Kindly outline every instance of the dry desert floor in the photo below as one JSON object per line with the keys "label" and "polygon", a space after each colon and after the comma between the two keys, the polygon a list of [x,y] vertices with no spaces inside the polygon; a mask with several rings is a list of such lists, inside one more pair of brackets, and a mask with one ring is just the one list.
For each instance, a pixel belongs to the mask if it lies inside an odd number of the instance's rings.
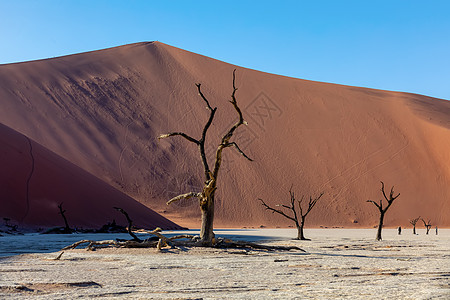
{"label": "dry desert floor", "polygon": [[[202,248],[177,250],[167,249],[160,253],[152,249],[102,249],[94,252],[81,249],[65,251],[59,260],[54,260],[60,252],[24,254],[0,258],[0,299],[75,299],[79,298],[128,299],[450,299],[450,229],[442,229],[437,236],[434,230],[426,236],[424,229],[418,229],[418,235],[413,235],[410,229],[404,229],[400,237],[394,229],[383,229],[383,241],[374,241],[376,229],[309,229],[305,233],[312,241],[298,241],[289,239],[297,233],[292,229],[248,229],[244,230],[218,230],[217,235],[259,241],[266,244],[297,245],[305,249],[305,253],[296,251],[280,252]],[[2,243],[7,243],[7,237],[0,237]]]}

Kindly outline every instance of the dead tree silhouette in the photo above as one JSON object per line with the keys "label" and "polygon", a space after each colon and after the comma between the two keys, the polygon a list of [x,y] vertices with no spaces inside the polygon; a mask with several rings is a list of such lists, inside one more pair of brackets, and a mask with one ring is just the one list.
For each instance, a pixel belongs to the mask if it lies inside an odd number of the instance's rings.
{"label": "dead tree silhouette", "polygon": [[137,237],[132,231],[132,227],[133,227],[132,223],[133,223],[131,218],[130,218],[128,214],[124,209],[117,207],[112,207],[122,213],[125,217],[127,219],[128,225],[127,227],[128,233],[132,238],[133,236],[133,241],[141,242],[142,240]]}
{"label": "dead tree silhouette", "polygon": [[429,219],[426,223],[425,221],[422,217],[421,219],[423,223],[426,228],[426,234],[428,235],[430,230],[432,226],[431,224],[431,220]]}
{"label": "dead tree silhouette", "polygon": [[392,187],[390,192],[389,197],[387,197],[384,189],[384,182],[380,181],[382,186],[381,189],[382,195],[383,193],[384,198],[387,202],[387,207],[386,205],[383,209],[383,199],[379,200],[379,203],[376,202],[372,200],[367,200],[367,202],[373,203],[378,209],[380,213],[379,223],[376,238],[376,240],[382,240],[382,234],[381,236],[384,219],[384,218],[387,211],[394,201],[396,199],[400,196],[400,193],[395,196],[394,195],[394,186]]}
{"label": "dead tree silhouette", "polygon": [[[318,201],[323,195],[323,191],[319,196],[314,198],[310,195],[308,203],[306,207],[302,207],[304,198],[304,196],[299,200],[295,200],[295,195],[293,191],[292,192],[292,185],[289,190],[290,198],[290,206],[281,204],[275,206],[281,207],[292,212],[290,216],[281,209],[276,209],[267,205],[260,197],[259,199],[264,207],[268,210],[272,211],[272,213],[277,213],[283,216],[288,219],[292,220],[295,224],[297,229],[297,239],[302,240],[310,240],[304,237],[304,229],[305,221],[306,217],[314,207]],[[298,210],[297,212],[296,204],[297,204]]]}
{"label": "dead tree silhouette", "polygon": [[416,235],[416,224],[420,218],[420,216],[416,218],[409,221],[411,225],[412,224],[413,226],[413,234]]}
{"label": "dead tree silhouette", "polygon": [[168,138],[174,136],[180,136],[192,143],[198,146],[204,170],[205,181],[202,191],[192,191],[175,197],[166,202],[169,204],[183,199],[198,198],[202,217],[200,236],[201,241],[206,245],[212,245],[214,236],[213,228],[214,214],[214,204],[215,192],[217,188],[217,182],[222,160],[222,152],[225,148],[234,147],[243,156],[250,161],[252,161],[239,147],[235,142],[230,141],[238,127],[247,124],[237,103],[236,94],[237,89],[235,83],[235,70],[233,70],[232,85],[233,89],[230,102],[233,106],[238,116],[238,120],[223,136],[220,143],[217,148],[215,158],[213,170],[210,169],[205,151],[205,143],[208,130],[211,125],[218,107],[212,107],[207,99],[202,92],[200,83],[196,84],[200,96],[205,103],[210,113],[209,118],[204,126],[202,134],[200,139],[196,139],[182,132],[173,132],[166,134],[160,135],[158,139]]}
{"label": "dead tree silhouette", "polygon": [[63,209],[63,202],[58,205],[59,210],[59,214],[61,215],[64,220],[65,226],[63,233],[72,233],[73,231],[70,227],[68,223],[67,219],[65,215],[66,210]]}

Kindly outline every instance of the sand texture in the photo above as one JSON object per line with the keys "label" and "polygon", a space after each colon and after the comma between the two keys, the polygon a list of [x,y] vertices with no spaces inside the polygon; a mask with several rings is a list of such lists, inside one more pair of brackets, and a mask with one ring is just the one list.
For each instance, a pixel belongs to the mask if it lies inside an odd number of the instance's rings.
{"label": "sand texture", "polygon": [[374,241],[375,230],[347,229],[318,229],[305,232],[313,241],[303,242],[289,240],[295,234],[294,230],[263,230],[248,232],[270,244],[299,245],[305,249],[306,253],[292,251],[286,252],[205,249],[167,250],[157,254],[155,250],[131,249],[105,249],[89,252],[82,250],[66,251],[59,260],[54,260],[59,252],[43,254],[29,254],[0,259],[0,298],[29,299],[73,299],[77,298],[124,299],[450,299],[450,230],[442,230],[439,235],[424,235],[421,229],[416,237],[408,230],[398,237],[395,230],[384,230],[385,240],[378,242]]}
{"label": "sand texture", "polygon": [[[181,130],[199,139],[209,113],[196,91],[195,83],[202,83],[203,91],[213,107],[219,107],[207,139],[207,153],[211,161],[220,137],[237,118],[229,101],[232,88],[232,70],[237,67],[238,102],[249,125],[240,127],[234,139],[255,162],[246,161],[233,149],[226,149],[216,195],[216,226],[287,226],[289,221],[264,210],[256,198],[263,198],[271,205],[290,200],[288,191],[292,184],[298,197],[326,193],[307,219],[310,226],[374,226],[377,222],[377,208],[365,201],[381,199],[380,180],[384,181],[388,189],[393,185],[401,195],[386,215],[386,226],[408,225],[408,220],[420,215],[438,226],[450,226],[450,102],[418,95],[315,82],[274,75],[239,67],[156,42],[147,42],[51,59],[0,66],[0,122],[27,137],[141,203],[181,225],[199,227],[199,212],[196,202],[183,202],[167,207],[164,203],[176,194],[200,190],[203,182],[200,158],[196,146],[178,137],[157,141],[158,134]],[[22,194],[6,200],[15,203],[24,201]],[[30,195],[32,201],[39,201],[39,195],[32,188]],[[14,172],[14,164],[9,164],[8,172]],[[23,206],[16,215],[24,215]],[[2,190],[9,189],[2,180]],[[27,179],[23,173],[22,186]]]}

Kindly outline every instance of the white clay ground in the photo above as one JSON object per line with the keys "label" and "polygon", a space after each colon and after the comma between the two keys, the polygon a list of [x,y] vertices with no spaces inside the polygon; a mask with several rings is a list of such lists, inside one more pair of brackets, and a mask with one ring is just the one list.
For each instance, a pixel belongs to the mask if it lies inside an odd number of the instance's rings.
{"label": "white clay ground", "polygon": [[[433,229],[427,236],[422,228],[418,230],[419,235],[412,235],[411,229],[404,229],[400,237],[394,229],[383,229],[383,241],[378,242],[374,240],[376,229],[307,229],[305,234],[312,241],[297,241],[289,239],[297,233],[292,229],[239,230],[217,231],[217,235],[252,240],[259,240],[266,244],[297,245],[305,249],[306,253],[294,251],[280,252],[211,249],[203,248],[181,250],[168,250],[158,253],[153,249],[104,249],[93,252],[82,250],[65,251],[60,260],[54,260],[60,252],[28,254],[0,258],[0,299],[75,299],[79,298],[122,299],[366,299],[450,299],[450,229],[441,229],[438,236]],[[8,237],[0,237],[0,243],[8,243]]]}

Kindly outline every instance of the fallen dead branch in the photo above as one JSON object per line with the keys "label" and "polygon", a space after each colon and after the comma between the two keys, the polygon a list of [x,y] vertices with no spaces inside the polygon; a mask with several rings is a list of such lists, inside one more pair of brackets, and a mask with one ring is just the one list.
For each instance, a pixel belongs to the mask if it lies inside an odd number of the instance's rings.
{"label": "fallen dead branch", "polygon": [[285,251],[296,250],[304,252],[306,252],[306,251],[296,246],[273,246],[265,245],[249,242],[239,241],[235,241],[227,239],[222,239],[218,241],[214,247],[221,248],[245,248],[256,249],[272,251]]}
{"label": "fallen dead branch", "polygon": [[145,231],[148,233],[157,236],[159,240],[149,239],[139,241],[133,240],[120,241],[108,240],[100,241],[86,240],[82,240],[61,249],[64,250],[74,249],[81,245],[87,244],[85,248],[86,250],[93,251],[100,248],[155,248],[159,251],[166,247],[181,249],[180,247],[210,247],[226,249],[234,248],[247,249],[254,249],[272,251],[285,251],[296,250],[304,252],[306,251],[296,246],[275,246],[263,245],[255,243],[242,241],[234,241],[229,239],[219,238],[215,238],[211,246],[205,246],[199,236],[187,235],[179,235],[171,237],[167,237],[161,234],[162,229],[158,228],[152,231]]}

